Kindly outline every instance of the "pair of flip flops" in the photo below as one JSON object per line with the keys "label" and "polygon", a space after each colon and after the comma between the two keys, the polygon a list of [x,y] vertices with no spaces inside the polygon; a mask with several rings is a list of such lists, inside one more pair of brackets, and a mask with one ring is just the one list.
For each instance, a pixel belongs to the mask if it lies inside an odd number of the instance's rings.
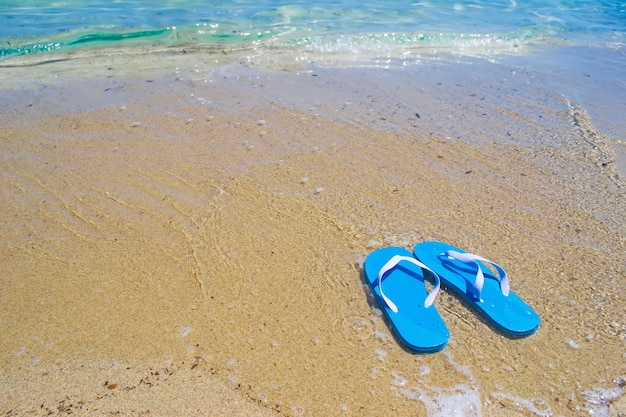
{"label": "pair of flip flops", "polygon": [[[484,258],[440,242],[424,242],[415,246],[412,254],[402,247],[387,247],[372,252],[365,261],[364,270],[365,276],[390,323],[405,346],[412,351],[427,353],[442,350],[447,344],[450,334],[440,315],[432,304],[440,288],[441,283],[461,296],[499,330],[509,336],[522,337],[530,335],[537,331],[540,319],[536,312],[510,290],[508,278],[504,270],[498,265]],[[428,293],[425,283],[426,279],[433,282],[433,288]],[[496,272],[495,274],[484,264],[490,264]]]}

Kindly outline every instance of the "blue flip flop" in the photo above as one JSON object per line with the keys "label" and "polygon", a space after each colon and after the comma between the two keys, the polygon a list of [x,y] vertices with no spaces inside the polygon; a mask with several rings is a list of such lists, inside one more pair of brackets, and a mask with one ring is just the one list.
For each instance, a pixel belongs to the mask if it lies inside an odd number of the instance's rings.
{"label": "blue flip flop", "polygon": [[[486,259],[441,242],[425,242],[414,246],[414,256],[435,271],[440,277],[444,285],[457,293],[472,305],[501,331],[506,334],[516,337],[522,337],[530,335],[536,332],[540,323],[540,319],[536,312],[514,293],[510,291],[508,278],[504,270],[498,265]],[[485,264],[491,264],[497,272],[497,277]]]}
{"label": "blue flip flop", "polygon": [[[408,350],[425,354],[442,350],[446,345],[450,335],[448,330],[440,315],[432,304],[440,287],[439,277],[425,265],[413,257],[411,253],[401,247],[386,247],[373,252],[365,259],[364,270],[365,276],[385,314],[399,338]],[[425,284],[424,269],[431,271],[435,282],[434,288],[428,294]]]}

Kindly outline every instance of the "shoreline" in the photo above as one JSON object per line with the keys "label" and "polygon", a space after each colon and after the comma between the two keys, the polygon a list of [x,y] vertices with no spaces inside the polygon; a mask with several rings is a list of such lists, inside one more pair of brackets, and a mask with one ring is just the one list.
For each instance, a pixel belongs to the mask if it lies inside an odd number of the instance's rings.
{"label": "shoreline", "polygon": [[[623,57],[622,49],[558,45],[537,45],[521,53],[497,55],[493,58],[449,55],[426,57],[409,64],[391,60],[384,65],[376,60],[358,63],[346,57],[344,62],[320,55],[320,63],[299,57],[278,55],[273,58],[259,51],[239,51],[224,55],[219,53],[181,52],[176,49],[146,54],[117,51],[111,56],[98,54],[79,58],[69,55],[42,65],[0,65],[0,88],[6,96],[3,105],[9,123],[22,119],[19,112],[32,110],[33,101],[48,109],[50,115],[92,109],[105,106],[122,106],[127,101],[142,100],[143,91],[168,91],[178,96],[182,90],[191,95],[204,84],[230,79],[230,85],[235,88],[255,87],[253,78],[262,73],[270,87],[280,90],[280,84],[268,82],[283,72],[299,74],[301,79],[311,75],[353,72],[361,82],[371,79],[389,86],[387,91],[373,88],[370,93],[384,98],[381,102],[389,102],[399,108],[413,106],[419,110],[422,103],[433,106],[433,112],[449,111],[448,120],[465,107],[472,113],[479,107],[493,113],[506,110],[494,124],[513,124],[519,131],[528,127],[527,122],[549,126],[554,130],[563,131],[568,123],[582,124],[581,131],[588,129],[592,137],[572,140],[586,140],[607,154],[604,163],[614,165],[621,176],[626,174],[626,149],[621,116],[626,110],[620,98],[626,91],[626,70],[619,65]],[[435,124],[430,128],[441,134],[470,141],[481,140],[485,135],[501,140],[528,141],[532,135],[517,135],[489,128],[494,122],[487,118],[485,132],[476,132],[476,126],[460,126],[455,130],[445,132],[448,126]],[[355,81],[339,77],[331,82],[337,83],[338,94],[320,98],[340,101],[339,91],[350,96],[346,103],[360,101],[365,116],[374,111],[385,112],[375,106],[371,106],[356,93],[359,87]],[[285,100],[279,95],[269,91],[266,99],[305,111],[316,103],[292,97]],[[565,118],[557,112],[565,106],[572,112],[581,112],[584,119]],[[392,95],[404,90],[418,94],[419,100],[403,94],[401,104],[394,103]],[[406,128],[413,113],[405,108],[406,118],[389,120],[388,125],[398,122]],[[490,103],[486,106],[466,100],[465,94]],[[552,139],[538,136],[528,143],[541,144]],[[73,89],[88,91],[87,95],[72,94]],[[232,74],[241,79],[239,84],[230,78]],[[290,85],[298,90],[297,81],[290,81]],[[56,99],[54,95],[64,95],[66,100]],[[541,115],[548,108],[552,114]],[[416,82],[425,84],[413,89]],[[400,73],[399,81],[393,80]],[[348,88],[341,86],[347,81]]]}
{"label": "shoreline", "polygon": [[[164,407],[181,392],[185,395],[168,414],[197,410],[219,414],[261,415],[382,414],[391,409],[400,415],[434,415],[460,407],[468,415],[528,415],[533,408],[564,415],[594,407],[602,393],[616,396],[601,407],[623,404],[623,350],[625,337],[623,275],[624,232],[623,179],[579,140],[563,100],[507,107],[507,95],[488,95],[489,89],[461,83],[459,73],[431,67],[399,72],[318,69],[306,73],[220,68],[205,82],[189,80],[110,80],[85,91],[50,96],[44,88],[29,114],[17,108],[0,132],[5,169],[1,184],[3,244],[3,343],[0,351],[1,377],[8,383],[32,380],[51,412],[61,414],[73,399],[73,410],[130,412],[128,402],[154,414],[153,403]],[[513,289],[538,311],[543,322],[537,335],[512,341],[492,329],[445,290],[435,302],[453,336],[443,354],[413,356],[401,348],[369,299],[362,281],[362,262],[369,252],[386,244],[406,247],[430,239],[446,241],[500,262],[510,273]],[[25,384],[0,396],[0,410],[18,414],[38,407],[42,397],[18,401]],[[55,112],[55,99],[65,106],[76,104],[75,110]],[[79,109],[94,98],[105,105]],[[551,135],[559,139],[553,143],[532,142]],[[486,101],[470,96],[485,93]]]}

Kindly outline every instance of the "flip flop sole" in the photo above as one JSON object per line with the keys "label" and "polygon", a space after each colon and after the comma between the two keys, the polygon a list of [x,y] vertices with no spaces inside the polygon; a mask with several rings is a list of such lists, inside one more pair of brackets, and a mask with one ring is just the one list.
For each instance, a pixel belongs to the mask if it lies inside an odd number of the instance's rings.
{"label": "flip flop sole", "polygon": [[510,291],[508,296],[503,295],[498,278],[483,263],[478,262],[484,275],[484,283],[479,300],[472,296],[475,292],[473,288],[476,276],[476,269],[462,262],[448,258],[444,253],[450,249],[464,254],[465,251],[441,242],[424,242],[414,246],[414,256],[433,270],[439,275],[443,285],[457,293],[462,297],[502,332],[513,337],[525,337],[536,332],[540,323],[540,319],[536,312],[514,293]]}
{"label": "flip flop sole", "polygon": [[427,291],[424,284],[424,273],[421,268],[407,261],[400,261],[396,267],[386,273],[382,282],[385,295],[397,306],[398,312],[392,311],[382,299],[378,282],[378,274],[382,267],[393,257],[397,255],[410,257],[414,256],[409,252],[401,247],[387,247],[372,252],[367,258],[364,265],[364,272],[366,280],[370,286],[377,300],[393,329],[404,346],[411,351],[422,353],[430,353],[442,350],[447,344],[449,337],[448,329],[434,306],[424,307],[424,302],[427,297]]}

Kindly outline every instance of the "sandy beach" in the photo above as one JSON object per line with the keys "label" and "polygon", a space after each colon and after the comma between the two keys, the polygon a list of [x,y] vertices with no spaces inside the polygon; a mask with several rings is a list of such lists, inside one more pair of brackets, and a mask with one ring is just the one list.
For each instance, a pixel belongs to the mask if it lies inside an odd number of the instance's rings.
{"label": "sandy beach", "polygon": [[[59,81],[30,89],[7,89],[0,118],[0,231],[0,287],[0,412],[4,415],[45,415],[416,416],[470,415],[475,416],[581,416],[599,410],[613,417],[626,413],[626,325],[624,177],[615,144],[593,128],[593,120],[576,104],[546,93],[543,105],[512,98],[517,107],[502,105],[507,96],[501,89],[462,84],[459,72],[435,65],[398,72],[349,69],[275,71],[249,68],[215,70],[205,77],[110,77],[72,83]],[[499,262],[509,273],[513,290],[539,313],[543,322],[537,333],[525,339],[509,339],[485,322],[452,293],[443,289],[435,303],[452,335],[445,351],[421,356],[401,348],[364,283],[362,266],[367,253],[390,244],[407,248],[426,240],[444,241]]]}

